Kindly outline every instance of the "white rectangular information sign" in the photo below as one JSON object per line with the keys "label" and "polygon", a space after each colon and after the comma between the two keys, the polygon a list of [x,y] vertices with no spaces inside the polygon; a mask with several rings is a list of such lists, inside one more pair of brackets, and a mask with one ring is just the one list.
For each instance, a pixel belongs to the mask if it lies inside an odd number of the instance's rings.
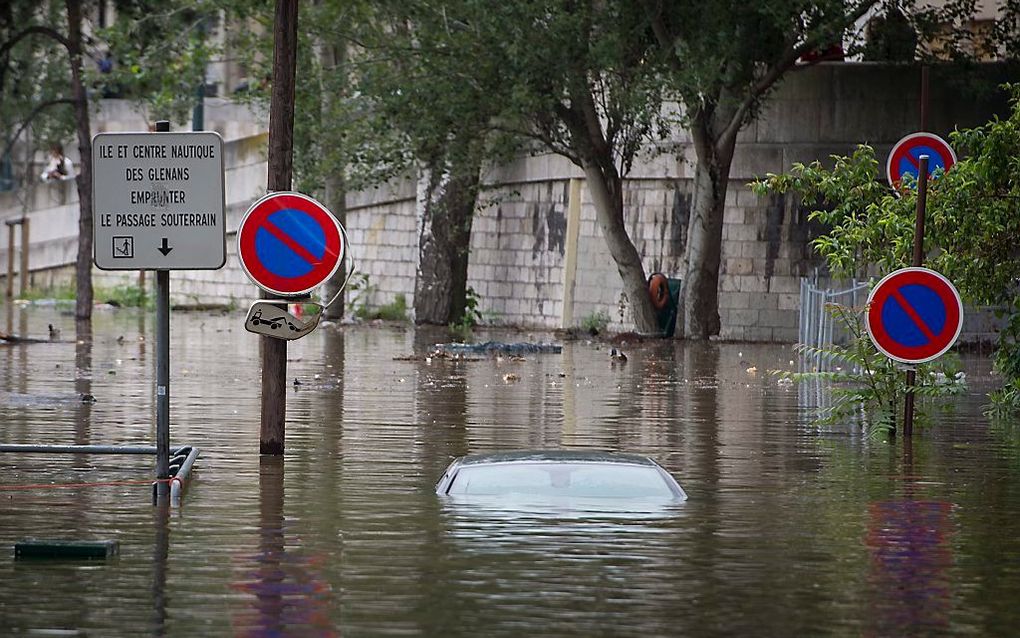
{"label": "white rectangular information sign", "polygon": [[220,269],[225,263],[225,205],[223,139],[215,132],[100,133],[95,136],[92,144],[94,248],[94,264],[104,270],[163,270]]}

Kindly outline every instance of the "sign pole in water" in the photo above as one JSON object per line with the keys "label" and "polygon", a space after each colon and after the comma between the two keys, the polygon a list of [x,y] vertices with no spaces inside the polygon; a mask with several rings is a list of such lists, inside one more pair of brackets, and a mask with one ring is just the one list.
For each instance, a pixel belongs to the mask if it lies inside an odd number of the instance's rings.
{"label": "sign pole in water", "polygon": [[[926,132],[918,132],[906,136],[896,143],[890,153],[887,162],[887,178],[894,191],[899,194],[903,177],[910,175],[915,178],[918,190],[915,223],[915,236],[912,265],[916,267],[922,266],[927,183],[929,179],[937,176],[934,172],[941,168],[943,173],[950,170],[957,160],[955,153],[948,143],[939,136]],[[904,436],[911,436],[913,427],[915,370],[911,367],[906,374],[906,387],[904,422]],[[926,128],[927,72],[926,66],[922,72],[922,128]]]}
{"label": "sign pole in water", "polygon": [[[956,341],[962,328],[963,311],[962,302],[958,292],[949,280],[937,272],[921,267],[908,267],[889,274],[878,283],[869,295],[865,319],[868,333],[876,347],[888,357],[911,366],[934,360],[949,350]],[[908,390],[905,411],[904,434],[909,437],[912,433],[913,408],[912,391],[913,376],[908,376]]]}
{"label": "sign pole in water", "polygon": [[[156,401],[157,413],[156,442],[157,504],[163,506],[169,503],[170,486],[168,481],[170,477],[169,462],[170,432],[169,416],[170,396],[170,351],[169,347],[170,335],[169,270],[159,268],[156,272],[156,306],[157,358]],[[164,120],[156,123],[155,132],[170,132],[170,122]]]}
{"label": "sign pole in water", "polygon": [[[269,191],[286,191],[291,188],[293,161],[293,145],[297,43],[298,0],[276,0],[274,15],[274,47],[271,91],[267,187]],[[282,455],[284,451],[286,404],[287,341],[263,336],[260,350],[262,359],[260,445],[260,454]]]}
{"label": "sign pole in water", "polygon": [[[926,194],[927,190],[929,158],[926,154],[919,157],[918,190],[915,218],[915,234],[912,265],[917,268],[923,265],[923,248],[926,211]],[[916,370],[912,368],[906,371],[906,384],[904,418],[904,436],[911,437],[912,433],[914,412],[914,388],[916,380]]]}
{"label": "sign pole in water", "polygon": [[222,138],[214,132],[170,133],[169,121],[159,121],[152,133],[101,133],[94,136],[92,145],[93,247],[93,260],[97,267],[106,270],[156,270],[156,416],[157,480],[155,494],[158,504],[169,503],[169,423],[170,389],[169,374],[170,270],[219,269],[225,262],[224,180]]}

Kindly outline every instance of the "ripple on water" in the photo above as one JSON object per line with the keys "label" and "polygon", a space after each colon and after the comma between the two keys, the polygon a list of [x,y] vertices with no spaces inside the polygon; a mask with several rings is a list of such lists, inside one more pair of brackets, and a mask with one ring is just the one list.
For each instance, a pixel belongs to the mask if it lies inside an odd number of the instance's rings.
{"label": "ripple on water", "polygon": [[[985,360],[964,359],[972,389],[904,454],[903,447],[862,436],[851,426],[822,431],[810,426],[809,393],[779,384],[769,370],[791,368],[788,346],[667,342],[626,345],[627,363],[615,365],[598,343],[568,342],[559,355],[525,355],[523,362],[479,356],[476,361],[425,361],[432,344],[449,339],[446,333],[356,326],[322,329],[289,346],[287,448],[284,459],[258,456],[260,381],[257,339],[241,329],[242,317],[175,313],[172,324],[172,439],[203,450],[182,508],[165,519],[148,503],[152,458],[0,456],[0,546],[31,536],[118,539],[122,555],[102,563],[27,563],[0,556],[0,616],[8,630],[79,629],[95,635],[266,635],[413,634],[558,635],[752,635],[1008,633],[1017,621],[1020,449],[1015,422],[990,426],[981,414],[984,391],[993,386]],[[129,311],[101,311],[87,344],[51,343],[0,349],[0,442],[150,444],[154,432],[152,319]],[[464,453],[559,447],[631,451],[651,455],[680,479],[691,498],[681,506],[649,512],[534,511],[505,504],[440,503],[431,487],[451,459]],[[25,308],[25,325],[53,324],[73,336],[73,321],[51,308]],[[128,484],[69,488],[54,485],[84,482]],[[521,335],[493,334],[483,338],[522,341]],[[29,490],[4,489],[33,484],[52,486]]]}

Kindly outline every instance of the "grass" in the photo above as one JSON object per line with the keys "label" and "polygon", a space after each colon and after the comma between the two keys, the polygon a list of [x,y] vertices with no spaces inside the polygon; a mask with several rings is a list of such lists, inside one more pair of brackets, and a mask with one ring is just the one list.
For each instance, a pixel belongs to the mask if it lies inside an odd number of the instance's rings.
{"label": "grass", "polygon": [[[111,287],[94,287],[94,299],[99,302],[121,307],[136,307],[149,309],[153,307],[154,303],[151,289],[144,291],[136,285],[120,285]],[[30,301],[37,301],[47,299],[70,302],[76,300],[76,289],[73,283],[31,289],[18,297]]]}
{"label": "grass", "polygon": [[57,284],[59,285],[42,288],[33,288],[28,290],[22,295],[18,295],[18,298],[30,301],[37,301],[45,299],[53,299],[59,301],[73,301],[76,297],[76,292],[74,284]]}
{"label": "grass", "polygon": [[367,320],[407,321],[407,303],[406,296],[399,292],[395,297],[393,302],[379,307],[375,309],[370,309],[366,306],[362,305],[357,307],[354,311],[355,316],[359,319],[369,321]]}
{"label": "grass", "polygon": [[611,319],[607,312],[601,311],[595,311],[585,316],[582,320],[580,326],[583,331],[593,335],[597,335],[606,331]]}

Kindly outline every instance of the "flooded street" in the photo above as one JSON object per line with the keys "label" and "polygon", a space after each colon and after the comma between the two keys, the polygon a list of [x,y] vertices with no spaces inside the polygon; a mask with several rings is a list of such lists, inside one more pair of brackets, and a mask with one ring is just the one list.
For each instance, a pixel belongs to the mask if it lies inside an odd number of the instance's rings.
{"label": "flooded street", "polygon": [[[0,454],[0,635],[31,635],[42,630],[78,630],[53,635],[129,636],[628,635],[724,636],[1010,634],[1020,620],[1020,443],[1009,425],[991,427],[981,410],[994,383],[986,358],[964,357],[970,391],[914,440],[912,454],[849,429],[815,430],[797,386],[781,385],[767,370],[793,367],[791,346],[666,342],[626,346],[627,363],[613,364],[605,344],[565,341],[562,354],[529,354],[520,362],[481,355],[469,361],[425,360],[434,343],[449,340],[445,332],[390,326],[323,327],[290,345],[286,454],[283,459],[258,456],[260,393],[258,338],[244,331],[240,311],[227,316],[174,312],[171,327],[171,441],[202,449],[182,506],[165,518],[150,504],[153,457]],[[49,323],[62,335],[54,342],[0,347],[0,443],[152,445],[154,441],[154,318],[132,310],[96,310],[91,341],[76,344],[74,322],[57,307],[13,308],[14,333],[46,338]],[[649,454],[676,476],[691,498],[672,508],[626,516],[518,512],[443,504],[432,487],[453,456],[508,449],[564,447]],[[121,555],[94,562],[14,560],[13,543],[31,538],[117,539]],[[483,333],[478,340],[554,341],[551,334]]]}

